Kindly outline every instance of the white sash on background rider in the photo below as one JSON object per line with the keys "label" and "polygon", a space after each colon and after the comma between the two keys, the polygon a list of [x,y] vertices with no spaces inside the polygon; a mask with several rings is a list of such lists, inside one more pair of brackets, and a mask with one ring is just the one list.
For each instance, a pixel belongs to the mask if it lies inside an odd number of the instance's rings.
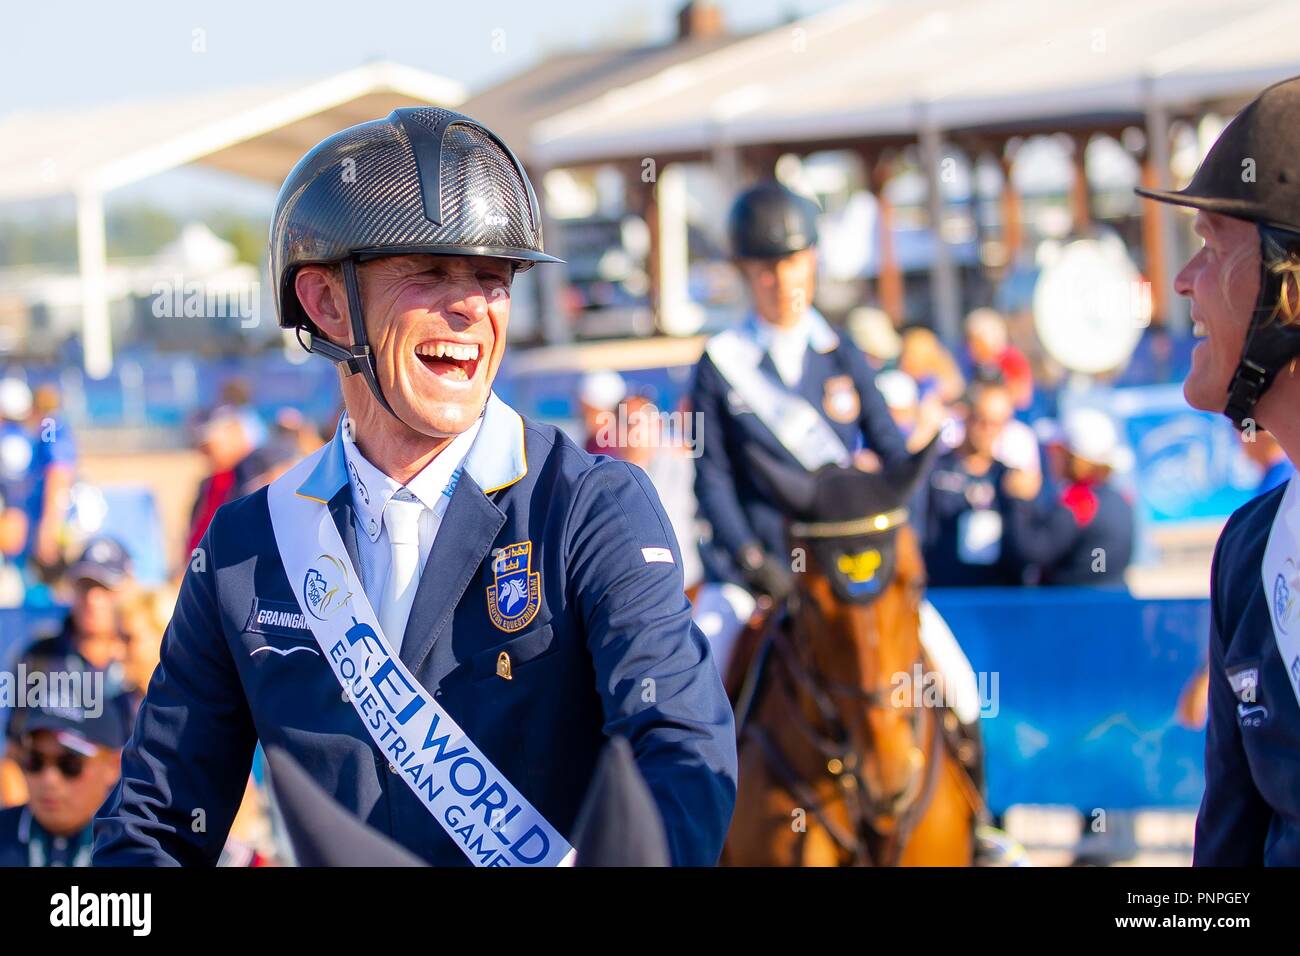
{"label": "white sash on background rider", "polygon": [[[815,407],[802,396],[767,374],[759,367],[766,352],[740,329],[728,329],[711,338],[706,346],[706,353],[727,383],[787,451],[809,472],[827,464],[850,465],[852,459],[848,450],[832,427]],[[813,310],[808,319],[824,326],[826,320]],[[833,335],[827,326],[824,331]]]}
{"label": "white sash on background rider", "polygon": [[277,480],[268,489],[269,513],[283,566],[305,618],[325,658],[376,746],[434,819],[476,866],[556,866],[573,861],[569,844],[490,761],[394,653],[366,596],[326,503],[295,493],[328,445]]}

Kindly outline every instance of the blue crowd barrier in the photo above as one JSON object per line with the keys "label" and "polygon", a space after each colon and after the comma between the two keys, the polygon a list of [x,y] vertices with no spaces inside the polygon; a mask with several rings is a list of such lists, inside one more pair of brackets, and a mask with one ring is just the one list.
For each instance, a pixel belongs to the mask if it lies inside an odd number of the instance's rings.
{"label": "blue crowd barrier", "polygon": [[[933,589],[928,596],[953,630],[981,680],[982,698],[989,703],[981,723],[987,750],[988,797],[995,813],[1015,804],[1061,804],[1084,810],[1148,807],[1196,807],[1202,790],[1204,732],[1181,727],[1174,714],[1180,695],[1191,678],[1204,666],[1209,623],[1208,599],[1137,599],[1126,593],[1091,589]],[[34,633],[58,625],[62,610],[0,610],[0,664]]]}
{"label": "blue crowd barrier", "polygon": [[1205,663],[1209,626],[1209,599],[1137,599],[1122,591],[1077,588],[991,589],[934,589],[928,594],[955,634],[975,670],[991,704],[981,724],[987,751],[988,796],[995,812],[1020,803],[1070,805],[1082,810],[1197,806],[1203,787],[1203,729],[1187,729],[1175,719],[1179,695]]}

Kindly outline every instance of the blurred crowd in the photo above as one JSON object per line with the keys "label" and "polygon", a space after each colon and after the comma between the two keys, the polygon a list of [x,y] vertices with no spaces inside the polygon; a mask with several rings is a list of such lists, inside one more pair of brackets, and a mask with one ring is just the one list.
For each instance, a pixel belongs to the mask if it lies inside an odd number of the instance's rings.
{"label": "blurred crowd", "polygon": [[[1098,408],[1078,407],[1060,416],[1043,412],[1033,363],[1013,341],[1007,320],[998,312],[984,307],[967,315],[961,347],[950,351],[929,328],[915,327],[899,332],[885,312],[864,307],[851,313],[844,329],[875,371],[875,383],[913,453],[935,443],[931,466],[910,507],[912,528],[922,547],[930,584],[939,587],[1074,585],[1121,587],[1134,550],[1133,456],[1111,416]],[[615,371],[597,370],[583,377],[579,397],[588,450],[627,459],[645,468],[658,490],[682,545],[688,588],[709,577],[709,528],[698,513],[692,478],[695,441],[688,407],[660,410]],[[1261,490],[1287,478],[1286,458],[1263,436],[1249,448],[1264,473]],[[860,449],[854,463],[869,470],[881,467],[870,449]]]}
{"label": "blurred crowd", "polygon": [[[151,548],[152,542],[119,539],[89,530],[77,507],[77,450],[71,431],[59,414],[54,390],[31,392],[21,380],[6,377],[0,385],[0,607],[33,606],[64,610],[47,633],[0,634],[10,693],[0,695],[0,718],[6,739],[0,766],[0,809],[0,840],[0,865],[87,865],[93,816],[117,781],[120,755],[157,662],[176,591],[176,582],[154,590],[139,584],[129,547]],[[321,433],[293,408],[281,409],[267,424],[253,408],[249,386],[234,380],[224,387],[217,402],[189,423],[193,447],[203,458],[205,474],[196,491],[183,553],[178,547],[174,567],[182,572],[217,508],[268,483],[322,443]],[[267,798],[255,780],[261,776],[260,756],[222,861],[230,865],[254,865],[276,860],[280,845],[273,837]],[[5,697],[27,694],[19,707]]]}
{"label": "blurred crowd", "polygon": [[20,378],[0,378],[0,608],[22,605],[33,587],[59,580],[73,547],[69,537],[77,448],[74,434],[60,411],[58,390],[48,386],[34,392]]}

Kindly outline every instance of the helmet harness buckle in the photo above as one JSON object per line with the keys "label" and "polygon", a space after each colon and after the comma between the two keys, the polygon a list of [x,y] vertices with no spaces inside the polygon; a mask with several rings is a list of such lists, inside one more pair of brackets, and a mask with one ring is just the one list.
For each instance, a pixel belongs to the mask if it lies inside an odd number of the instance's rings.
{"label": "helmet harness buckle", "polygon": [[1240,357],[1229,386],[1224,413],[1239,431],[1251,424],[1255,405],[1269,388],[1280,369],[1300,353],[1300,324],[1283,324],[1276,321],[1284,277],[1277,267],[1291,253],[1300,249],[1300,234],[1258,222],[1261,260],[1259,293],[1253,309]]}

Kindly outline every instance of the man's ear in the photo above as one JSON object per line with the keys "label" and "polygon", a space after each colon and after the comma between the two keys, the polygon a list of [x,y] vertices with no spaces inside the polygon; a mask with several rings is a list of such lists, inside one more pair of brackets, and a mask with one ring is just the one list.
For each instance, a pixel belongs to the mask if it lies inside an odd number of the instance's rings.
{"label": "man's ear", "polygon": [[334,269],[321,265],[304,265],[297,272],[294,279],[295,291],[306,314],[326,336],[337,344],[346,345],[350,343],[350,336],[346,305],[346,297],[341,278]]}

